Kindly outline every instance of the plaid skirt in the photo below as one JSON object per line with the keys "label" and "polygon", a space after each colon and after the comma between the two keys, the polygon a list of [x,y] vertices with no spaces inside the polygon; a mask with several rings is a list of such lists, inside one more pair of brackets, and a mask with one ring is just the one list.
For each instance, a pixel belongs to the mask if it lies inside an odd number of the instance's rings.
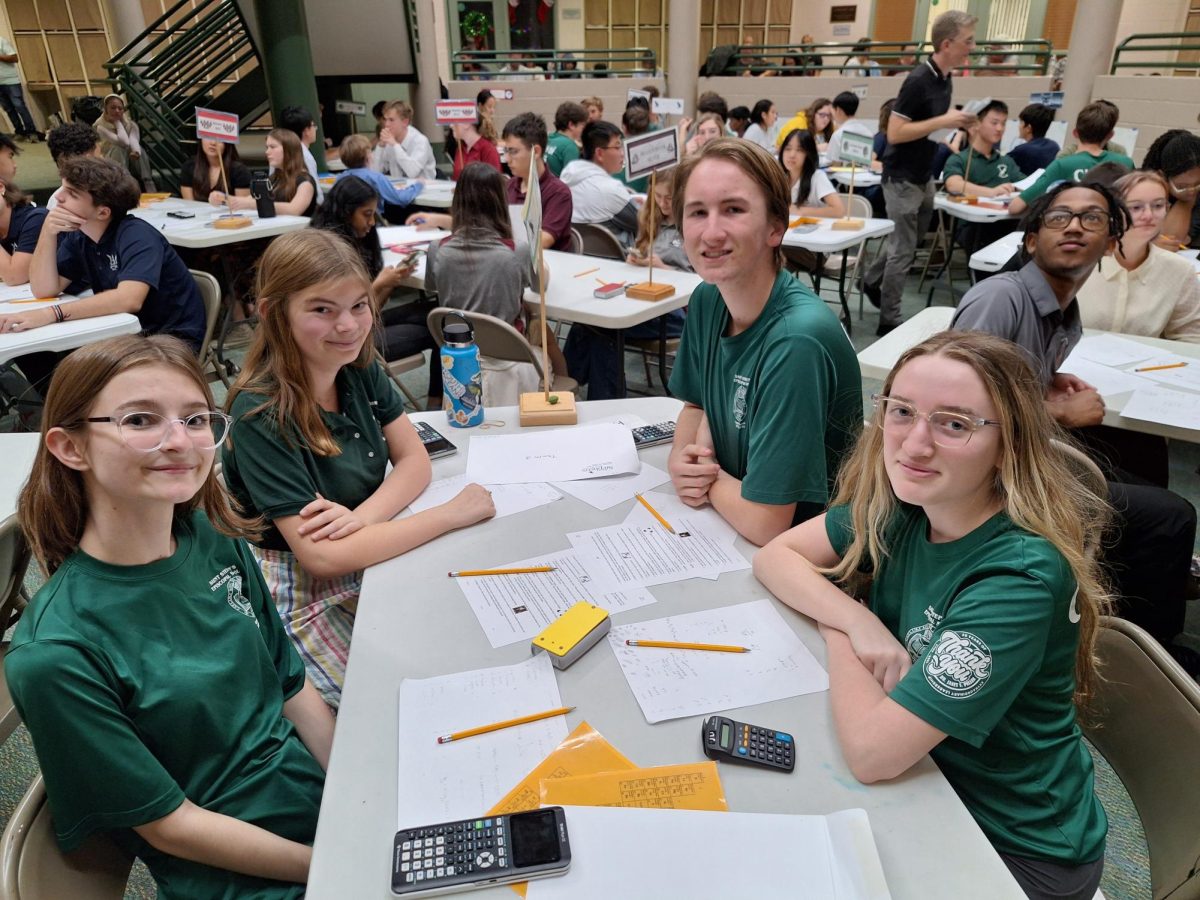
{"label": "plaid skirt", "polygon": [[303,662],[308,677],[328,705],[336,710],[339,704],[363,574],[359,571],[335,578],[314,578],[301,567],[292,552],[259,548],[250,546],[264,576],[286,631]]}

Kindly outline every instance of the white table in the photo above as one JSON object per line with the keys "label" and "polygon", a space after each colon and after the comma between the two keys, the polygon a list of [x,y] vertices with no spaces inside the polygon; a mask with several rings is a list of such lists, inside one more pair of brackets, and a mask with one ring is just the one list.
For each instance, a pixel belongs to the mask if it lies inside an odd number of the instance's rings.
{"label": "white table", "polygon": [[[432,180],[426,182],[421,191],[412,202],[412,206],[439,209],[449,209],[451,205],[456,182],[444,180]],[[399,191],[412,184],[411,180],[400,179],[392,182]]]}
{"label": "white table", "polygon": [[[0,335],[0,364],[27,354],[46,351],[57,352],[72,350],[84,345],[112,337],[140,332],[141,326],[138,317],[128,313],[117,313],[109,315],[98,316],[55,323],[19,332],[5,332]],[[44,302],[16,303],[10,302],[0,303],[0,315],[10,315],[45,308],[55,303],[66,305],[80,298],[72,296],[62,296]]]}
{"label": "white table", "polygon": [[[853,183],[856,190],[881,184],[883,176],[864,167],[856,170],[854,174]],[[827,172],[832,181],[842,186],[849,187],[851,183],[851,173],[847,170],[839,170],[835,171],[831,170]]]}
{"label": "white table", "polygon": [[[158,228],[172,246],[194,249],[212,248],[256,239],[273,237],[307,227],[310,220],[305,216],[279,215],[261,220],[254,210],[243,210],[236,213],[251,220],[250,226],[234,229],[218,229],[213,226],[213,221],[228,211],[205,202],[171,198],[154,203],[147,207],[131,210],[130,214],[146,221]],[[195,218],[187,219],[172,218],[169,214],[176,211],[194,213]]]}
{"label": "white table", "polygon": [[0,433],[0,453],[5,463],[0,469],[0,523],[16,513],[18,496],[28,479],[37,450],[40,445],[40,433]]}
{"label": "white table", "polygon": [[969,264],[972,269],[989,273],[999,271],[1020,248],[1024,234],[1020,231],[1014,231],[972,254]]}
{"label": "white table", "polygon": [[849,251],[870,239],[885,236],[894,231],[895,226],[893,220],[871,218],[863,220],[863,228],[855,230],[834,230],[833,224],[837,219],[821,219],[814,230],[805,232],[795,229],[786,230],[782,246],[802,248],[815,252],[827,254],[841,252],[842,256],[838,284],[843,324],[848,335],[851,333],[852,321],[846,294],[846,279]]}
{"label": "white table", "polygon": [[942,275],[946,274],[949,289],[953,300],[954,290],[951,264],[956,244],[955,226],[952,222],[946,223],[946,217],[974,224],[986,224],[1010,220],[1014,221],[1018,218],[1011,214],[1006,206],[979,205],[955,202],[945,193],[937,193],[934,200],[934,207],[938,214],[946,247],[944,261],[932,279],[927,298],[928,302],[932,302],[933,294]]}
{"label": "white table", "polygon": [[[367,571],[359,603],[352,648],[316,836],[307,892],[308,900],[383,900],[389,896],[389,857],[396,824],[397,770],[397,691],[401,680],[519,662],[529,657],[528,643],[492,650],[458,587],[443,573],[463,565],[494,565],[521,559],[542,550],[568,548],[565,531],[619,523],[635,500],[601,512],[567,495],[549,506],[453,533]],[[890,892],[894,898],[1019,898],[1021,893],[953,790],[929,758],[892,783],[864,787],[849,773],[833,732],[827,693],[817,693],[727,713],[734,718],[789,729],[798,739],[797,770],[791,776],[723,764],[719,771],[730,806],[736,811],[824,814],[851,807],[866,808]],[[702,761],[698,717],[647,725],[611,651],[603,642],[557,678],[564,704],[578,706],[566,719],[569,730],[585,719],[640,767]],[[658,602],[617,616],[618,624],[755,600],[770,595],[748,571],[725,574],[717,582],[697,579],[651,588]],[[634,412],[651,423],[674,418],[681,404],[667,397],[579,404],[581,423],[621,411]],[[820,660],[824,660],[824,644],[810,621],[778,604],[785,619]],[[447,427],[442,412],[415,416],[431,422],[454,443],[464,448],[472,433]],[[466,452],[434,462],[435,479],[464,471]],[[488,410],[487,420],[508,423],[485,434],[516,431],[515,408]],[[668,446],[642,451],[645,460],[665,469]],[[496,888],[475,897],[513,898],[508,888]],[[667,865],[694,865],[694,860],[664,860]],[[738,549],[748,556],[753,548],[739,539]]]}
{"label": "white table", "polygon": [[[928,307],[904,322],[893,331],[859,353],[858,357],[862,374],[865,378],[884,379],[904,351],[948,327],[955,311],[948,307]],[[1103,424],[1116,428],[1152,434],[1200,444],[1200,421],[1194,429],[1183,428],[1124,418],[1121,413],[1133,392],[1123,392],[1103,395],[1106,409]],[[1200,361],[1200,345],[1192,343],[1132,335],[1119,335],[1124,338],[1141,343],[1172,354],[1194,358]],[[1085,336],[1107,333],[1091,329],[1083,329]],[[1146,381],[1147,386],[1153,386],[1156,382]]]}

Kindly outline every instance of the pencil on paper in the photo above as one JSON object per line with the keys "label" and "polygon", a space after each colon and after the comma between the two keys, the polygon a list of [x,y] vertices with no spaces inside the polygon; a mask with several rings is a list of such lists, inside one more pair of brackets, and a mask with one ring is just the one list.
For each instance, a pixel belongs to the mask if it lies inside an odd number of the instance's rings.
{"label": "pencil on paper", "polygon": [[52,302],[58,298],[55,297],[49,297],[45,298],[31,298],[12,300],[6,302],[13,304],[24,304],[35,303]]}
{"label": "pencil on paper", "polygon": [[1188,366],[1188,362],[1177,362],[1177,363],[1137,368],[1133,371],[1138,372],[1149,372],[1165,370]]}
{"label": "pencil on paper", "polygon": [[634,496],[657,520],[666,530],[672,534],[676,534],[675,530],[655,508],[639,493]]}
{"label": "pencil on paper", "polygon": [[593,267],[593,268],[582,271],[576,274],[574,277],[578,278],[586,275],[591,274],[599,270],[599,267]]}
{"label": "pencil on paper", "polygon": [[749,652],[750,648],[741,646],[684,642],[641,640],[625,640],[626,645],[633,647],[697,650],[718,652],[739,653]]}
{"label": "pencil on paper", "polygon": [[562,707],[495,723],[440,736],[436,739],[438,744],[444,744],[470,737],[566,714],[573,711],[576,707]]}
{"label": "pencil on paper", "polygon": [[461,577],[539,573],[553,572],[557,568],[553,566],[537,566],[535,567],[527,567],[492,569],[452,571],[448,572],[448,577]]}

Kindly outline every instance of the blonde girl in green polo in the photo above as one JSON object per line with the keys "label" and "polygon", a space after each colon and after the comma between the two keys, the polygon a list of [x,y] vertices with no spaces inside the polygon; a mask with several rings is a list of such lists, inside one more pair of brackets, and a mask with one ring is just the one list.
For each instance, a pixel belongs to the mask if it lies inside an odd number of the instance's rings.
{"label": "blonde girl in green polo", "polygon": [[886,381],[872,419],[843,466],[831,509],[777,537],[755,557],[755,573],[782,601],[816,620],[826,643],[833,720],[850,772],[866,783],[898,777],[930,753],[1028,896],[1091,899],[1101,878],[1107,821],[1093,790],[1093,765],[1076,722],[1078,705],[1087,701],[1096,678],[1093,650],[1099,619],[1109,599],[1084,540],[1107,522],[1107,502],[1082,486],[1050,439],[1061,434],[1044,409],[1040,382],[1015,344],[977,332],[942,332],[903,354]]}

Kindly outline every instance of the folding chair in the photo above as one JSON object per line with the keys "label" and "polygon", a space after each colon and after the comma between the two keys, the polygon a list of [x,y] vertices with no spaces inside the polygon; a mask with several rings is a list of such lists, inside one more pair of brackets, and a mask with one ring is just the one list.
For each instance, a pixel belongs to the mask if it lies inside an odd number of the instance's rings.
{"label": "folding chair", "polygon": [[[0,524],[0,635],[5,634],[18,620],[26,605],[23,589],[23,583],[30,556],[30,550],[14,514]],[[6,741],[20,721],[4,677],[3,660],[9,644],[5,640],[0,646],[0,743]]]}
{"label": "folding chair", "polygon": [[602,225],[576,223],[571,227],[579,234],[582,244],[582,252],[587,255],[603,258],[624,260],[626,256],[625,250],[614,233]]}

